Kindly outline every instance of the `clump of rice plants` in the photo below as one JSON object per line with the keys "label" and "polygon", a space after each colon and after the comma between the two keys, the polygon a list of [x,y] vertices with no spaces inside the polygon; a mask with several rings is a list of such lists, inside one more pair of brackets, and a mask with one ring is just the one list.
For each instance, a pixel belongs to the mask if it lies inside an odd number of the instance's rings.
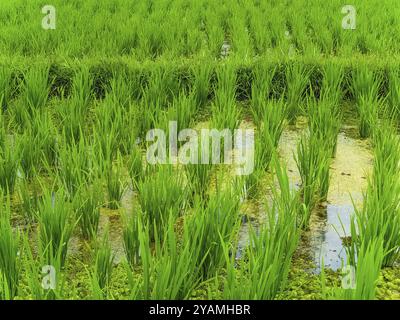
{"label": "clump of rice plants", "polygon": [[[234,251],[233,247],[236,239],[240,224],[240,213],[239,208],[240,196],[240,192],[235,186],[229,186],[225,189],[218,189],[215,194],[211,194],[206,205],[200,200],[195,204],[196,214],[190,218],[191,222],[188,227],[189,229],[189,238],[188,240],[193,248],[199,248],[200,252],[199,256],[201,260],[198,264],[204,259],[201,271],[202,277],[205,279],[215,276],[220,267],[224,267],[226,262],[224,255],[224,247],[220,244],[224,242],[225,250]],[[201,237],[196,236],[198,233]]]}
{"label": "clump of rice plants", "polygon": [[225,128],[233,130],[237,128],[239,121],[240,111],[238,108],[236,101],[236,69],[228,63],[217,70],[218,86],[214,89],[215,97],[211,107],[212,117],[212,126],[218,129],[225,129]]}
{"label": "clump of rice plants", "polygon": [[0,68],[0,110],[3,110],[2,111],[6,110],[9,104],[11,97],[12,90],[11,85],[12,70],[4,66]]}
{"label": "clump of rice plants", "polygon": [[[202,255],[201,247],[193,247],[187,239],[199,238],[203,236],[198,231],[193,234],[188,234],[194,230],[188,228],[186,224],[184,225],[182,245],[178,239],[178,234],[174,226],[175,214],[170,213],[163,236],[155,238],[155,252],[152,265],[154,275],[152,279],[150,294],[151,299],[188,299],[191,295],[196,286],[200,283],[199,271],[205,258]],[[163,242],[159,241],[162,237]]]}
{"label": "clump of rice plants", "polygon": [[207,158],[204,162],[201,155],[205,153],[207,147],[210,151],[210,145],[207,145],[203,140],[199,139],[198,144],[199,145],[198,160],[196,163],[189,163],[184,166],[192,198],[199,196],[202,200],[207,200],[208,196],[210,183],[213,170],[212,165]]}
{"label": "clump of rice plants", "polygon": [[69,241],[76,223],[76,220],[73,212],[71,203],[66,200],[65,190],[61,189],[55,192],[46,189],[43,196],[43,200],[39,205],[37,220],[39,224],[38,233],[39,231],[39,246],[42,256],[47,260],[48,264],[51,264],[58,260],[60,267],[64,265],[66,259]]}
{"label": "clump of rice plants", "polygon": [[337,137],[339,133],[341,124],[341,116],[339,111],[333,100],[329,98],[323,98],[318,102],[313,98],[309,100],[307,109],[309,116],[309,130],[317,139],[321,141],[325,141],[325,145],[327,154],[333,156],[335,155],[337,143]]}
{"label": "clump of rice plants", "polygon": [[258,125],[264,114],[265,106],[265,102],[269,100],[272,89],[272,81],[276,72],[276,67],[272,68],[268,68],[265,63],[261,63],[253,70],[253,78],[251,90],[251,111],[256,125]]}
{"label": "clump of rice plants", "polygon": [[369,180],[367,189],[364,195],[364,200],[362,209],[355,208],[357,218],[356,223],[358,233],[353,240],[354,246],[359,249],[363,242],[369,243],[381,237],[383,242],[383,249],[384,255],[383,262],[383,266],[392,266],[400,255],[400,191],[399,173],[400,159],[400,142],[393,127],[387,123],[377,130],[374,136],[375,154],[372,176]]}
{"label": "clump of rice plants", "polygon": [[84,138],[82,138],[77,142],[73,141],[69,144],[64,144],[59,148],[58,167],[58,175],[65,189],[69,194],[72,199],[74,197],[77,191],[82,184],[90,183],[94,174],[93,170],[94,164],[90,157],[88,148],[88,144]]}
{"label": "clump of rice plants", "polygon": [[359,129],[360,138],[367,138],[372,135],[372,130],[375,126],[383,100],[380,98],[379,93],[382,81],[382,77],[364,66],[356,70],[352,79],[352,86],[353,94],[356,99],[360,120]]}
{"label": "clump of rice plants", "polygon": [[195,97],[192,93],[187,96],[184,92],[181,92],[173,101],[167,112],[167,119],[170,121],[177,121],[177,128],[178,132],[184,129],[190,128],[195,116],[197,107]]}
{"label": "clump of rice plants", "polygon": [[137,146],[133,146],[129,155],[128,158],[127,164],[129,176],[130,177],[133,188],[137,190],[139,183],[144,177],[145,173],[145,169],[142,156],[141,149]]}
{"label": "clump of rice plants", "polygon": [[49,69],[47,66],[43,67],[41,66],[32,68],[24,74],[24,86],[23,90],[24,94],[24,100],[26,104],[29,115],[32,117],[34,112],[38,110],[43,108],[47,102],[50,90],[49,87]]}
{"label": "clump of rice plants", "polygon": [[301,108],[303,97],[304,92],[309,82],[310,71],[305,68],[304,65],[297,63],[291,63],[285,68],[286,82],[287,87],[286,90],[286,96],[288,108],[288,119],[290,124],[294,124]]}
{"label": "clump of rice plants", "polygon": [[388,100],[391,112],[391,117],[396,119],[400,119],[400,76],[399,72],[394,70],[390,70],[389,75],[389,93]]}
{"label": "clump of rice plants", "polygon": [[335,107],[339,106],[343,96],[342,89],[342,85],[344,78],[344,72],[343,67],[339,64],[329,63],[323,67],[323,77],[321,90],[320,97],[321,100],[328,101]]}
{"label": "clump of rice plants", "polygon": [[[8,196],[5,204],[3,200],[1,201],[0,226],[0,297],[2,300],[7,299],[13,299],[18,293],[20,269],[19,252],[19,247],[20,237],[18,231],[14,231],[10,223],[11,214],[10,207],[10,199]],[[0,197],[3,198],[3,193]]]}
{"label": "clump of rice plants", "polygon": [[108,287],[109,287],[114,266],[114,258],[108,238],[108,234],[106,233],[101,242],[96,245],[93,264],[93,269],[91,275],[92,290],[95,298],[100,299],[107,297]]}
{"label": "clump of rice plants", "polygon": [[[308,228],[311,212],[315,205],[319,201],[319,196],[326,197],[329,184],[329,177],[330,153],[327,154],[324,141],[317,139],[314,134],[310,133],[303,134],[297,147],[297,154],[295,155],[295,159],[301,178],[302,206],[300,209],[303,213],[302,227],[306,229]],[[319,190],[319,194],[316,192]]]}
{"label": "clump of rice plants", "polygon": [[139,234],[144,231],[138,228],[144,228],[142,220],[142,213],[140,212],[128,218],[126,218],[124,222],[123,237],[124,248],[127,260],[132,269],[133,268],[138,265],[141,261],[140,254],[140,239]]}
{"label": "clump of rice plants", "polygon": [[144,217],[144,223],[149,223],[152,236],[155,228],[157,228],[158,234],[162,234],[163,227],[167,222],[167,216],[170,211],[174,213],[176,217],[180,215],[182,210],[186,204],[186,190],[184,189],[182,172],[174,172],[174,169],[169,165],[161,165],[156,168],[154,173],[146,176],[146,178],[139,182],[138,189],[138,198]]}
{"label": "clump of rice plants", "polygon": [[103,198],[102,185],[99,181],[95,181],[93,184],[88,186],[84,184],[78,190],[73,200],[73,204],[76,215],[78,219],[81,232],[85,239],[91,239],[96,236],[98,229],[99,222],[100,216],[100,207],[103,202]]}
{"label": "clump of rice plants", "polygon": [[21,201],[22,209],[22,213],[27,223],[30,223],[35,221],[37,214],[37,212],[41,198],[40,199],[39,193],[36,187],[33,187],[32,193],[30,190],[29,185],[25,178],[19,185],[18,190],[19,198]]}
{"label": "clump of rice plants", "polygon": [[[355,275],[350,272],[345,275],[346,279],[342,278],[342,285],[345,284],[345,287],[340,288],[336,287],[332,288],[327,288],[325,284],[325,274],[323,269],[321,274],[322,286],[322,292],[325,299],[342,300],[374,300],[376,297],[377,284],[384,255],[382,244],[382,239],[375,239],[370,242],[364,242],[362,243],[357,255],[358,258],[355,270]],[[350,267],[354,267],[354,265],[349,265]]]}
{"label": "clump of rice plants", "polygon": [[0,149],[0,187],[3,193],[13,194],[16,183],[17,175],[19,164],[19,156],[18,151],[14,149],[14,147],[11,142],[7,142],[4,147]]}
{"label": "clump of rice plants", "polygon": [[192,72],[194,77],[193,84],[193,93],[195,96],[196,103],[198,107],[203,108],[206,104],[208,100],[210,82],[212,70],[212,65],[207,61],[203,61],[198,65],[192,67]]}
{"label": "clump of rice plants", "polygon": [[113,163],[109,163],[106,169],[106,183],[108,198],[108,207],[111,209],[118,209],[120,206],[122,197],[126,189],[126,184],[123,171],[123,165],[121,157],[118,152],[117,160]]}
{"label": "clump of rice plants", "polygon": [[297,218],[298,195],[290,190],[289,181],[284,167],[280,165],[278,160],[275,157],[274,168],[278,182],[280,188],[273,186],[273,200],[272,205],[267,206],[267,213],[266,222],[257,233],[252,229],[250,231],[250,240],[248,245],[245,249],[243,255],[239,261],[235,261],[234,255],[229,256],[229,251],[225,250],[224,254],[228,265],[223,295],[227,299],[274,299],[278,293],[282,291],[285,287],[293,253],[296,249],[300,235],[300,230],[297,226]]}

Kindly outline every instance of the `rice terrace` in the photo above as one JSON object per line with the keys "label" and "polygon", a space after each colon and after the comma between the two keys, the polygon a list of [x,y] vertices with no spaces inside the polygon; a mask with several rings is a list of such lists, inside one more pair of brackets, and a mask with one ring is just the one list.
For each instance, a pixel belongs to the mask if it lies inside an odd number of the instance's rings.
{"label": "rice terrace", "polygon": [[201,0],[0,0],[0,300],[376,300],[400,300],[400,2],[395,0],[230,0],[223,1]]}

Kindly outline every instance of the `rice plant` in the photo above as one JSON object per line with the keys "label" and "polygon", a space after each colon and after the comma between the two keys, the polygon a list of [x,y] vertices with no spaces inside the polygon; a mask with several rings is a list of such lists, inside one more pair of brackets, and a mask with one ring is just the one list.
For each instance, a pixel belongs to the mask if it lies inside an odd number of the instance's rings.
{"label": "rice plant", "polygon": [[71,198],[73,198],[82,184],[90,183],[94,175],[94,164],[92,159],[91,159],[86,140],[83,138],[76,142],[71,142],[71,144],[65,144],[59,149],[58,166],[58,175],[65,189],[69,194]]}
{"label": "rice plant", "polygon": [[186,191],[183,185],[183,178],[180,172],[175,173],[172,167],[168,165],[160,165],[153,174],[148,175],[145,179],[138,183],[138,198],[144,217],[144,223],[149,223],[150,231],[153,237],[154,228],[157,228],[158,234],[162,235],[163,226],[167,223],[167,216],[171,210],[177,218],[181,213],[186,204]]}
{"label": "rice plant", "polygon": [[207,61],[205,61],[200,64],[192,67],[192,72],[194,77],[193,90],[193,94],[195,95],[195,99],[197,104],[202,109],[206,104],[208,100],[210,82],[212,70],[212,65]]}
{"label": "rice plant", "polygon": [[28,71],[24,75],[24,86],[23,90],[24,94],[24,100],[28,109],[29,115],[32,116],[35,111],[44,107],[47,102],[49,94],[49,81],[50,83],[49,75],[49,71],[48,67],[44,66],[38,67],[33,67]]}
{"label": "rice plant", "polygon": [[356,99],[359,116],[360,117],[359,132],[361,138],[366,138],[370,136],[378,118],[380,108],[382,105],[383,99],[379,96],[382,79],[380,75],[376,74],[364,67],[362,67],[353,74],[352,90]]}
{"label": "rice plant", "polygon": [[295,160],[301,177],[302,205],[300,209],[303,213],[303,228],[307,229],[308,227],[311,211],[319,200],[326,198],[329,185],[329,167],[331,159],[331,153],[326,152],[327,149],[324,141],[317,139],[315,135],[310,133],[303,134],[297,147],[297,153],[295,156]]}
{"label": "rice plant", "polygon": [[114,258],[108,238],[107,233],[106,234],[101,241],[96,247],[95,254],[94,252],[93,270],[91,273],[92,289],[96,294],[96,298],[103,298],[107,296],[108,287],[110,286],[111,277],[114,265],[113,262]]}
{"label": "rice plant", "polygon": [[128,218],[126,218],[124,222],[123,237],[124,248],[127,260],[130,266],[133,268],[138,265],[141,261],[140,254],[140,239],[139,234],[144,231],[138,228],[143,228],[143,224],[142,220],[143,220],[141,211],[140,212]]}
{"label": "rice plant", "polygon": [[400,144],[399,140],[390,124],[385,125],[375,133],[375,155],[372,176],[369,180],[367,189],[364,195],[363,207],[360,209],[355,208],[356,216],[356,225],[358,233],[353,240],[354,246],[359,249],[364,241],[367,245],[377,239],[382,237],[384,258],[383,259],[383,266],[392,266],[400,256],[400,227],[399,229],[400,218],[399,198],[400,186],[398,175],[400,162],[399,156]]}
{"label": "rice plant", "polygon": [[293,253],[296,249],[300,235],[300,231],[297,227],[297,207],[298,203],[297,194],[291,191],[288,178],[286,173],[286,169],[279,164],[279,160],[275,157],[274,165],[274,169],[278,181],[279,187],[273,187],[273,200],[271,205],[266,205],[267,214],[266,222],[258,233],[251,228],[249,243],[245,249],[243,255],[239,261],[235,261],[234,255],[229,256],[229,252],[226,249],[224,253],[228,266],[223,295],[225,299],[258,299],[263,300],[270,299],[274,299],[285,287]]}
{"label": "rice plant", "polygon": [[211,106],[212,118],[212,124],[214,128],[221,129],[225,129],[225,128],[233,130],[237,128],[239,121],[240,111],[238,108],[236,101],[236,71],[232,65],[226,65],[217,70],[218,85],[215,90],[215,97]]}
{"label": "rice plant", "polygon": [[140,181],[144,178],[145,174],[145,170],[141,151],[139,147],[135,146],[131,149],[131,153],[128,157],[128,171],[131,181],[132,185],[134,189],[137,189]]}
{"label": "rice plant", "polygon": [[33,187],[32,192],[30,189],[27,180],[24,180],[19,186],[18,190],[19,198],[21,202],[22,207],[23,215],[27,223],[31,223],[34,222],[37,216],[37,212],[41,198],[37,189],[37,187]]}
{"label": "rice plant", "polygon": [[[339,287],[327,288],[325,282],[326,283],[324,269],[321,274],[322,288],[322,292],[325,299],[336,300],[373,300],[376,298],[377,284],[384,255],[382,244],[382,240],[379,241],[375,239],[374,241],[368,243],[364,241],[359,249],[357,265],[355,269],[355,276],[351,272],[344,275],[350,279],[343,279],[342,283],[344,282],[347,287],[337,288]],[[354,279],[350,278],[354,276],[356,277]]]}
{"label": "rice plant", "polygon": [[19,164],[19,156],[18,151],[15,150],[10,141],[0,150],[0,187],[3,193],[12,194],[16,185],[17,175]]}
{"label": "rice plant", "polygon": [[115,163],[110,163],[105,173],[106,175],[106,183],[108,198],[108,207],[111,209],[118,209],[120,206],[122,197],[126,189],[126,184],[123,172],[122,160],[118,154],[117,159]]}
{"label": "rice plant", "polygon": [[13,299],[18,293],[20,269],[19,248],[20,240],[19,231],[13,230],[10,221],[11,217],[10,204],[10,199],[8,196],[6,202],[2,201],[1,205],[0,224],[1,233],[0,236],[0,297],[2,300],[7,299]]}
{"label": "rice plant", "polygon": [[290,124],[294,124],[302,104],[303,96],[306,88],[309,82],[310,71],[305,68],[302,64],[293,63],[286,66],[285,70],[286,82],[287,87],[286,90],[286,96],[288,107],[288,119]]}
{"label": "rice plant", "polygon": [[56,261],[59,261],[60,267],[64,265],[67,256],[68,244],[75,226],[76,220],[70,203],[66,201],[66,196],[64,191],[61,189],[56,192],[46,190],[43,196],[43,200],[39,205],[37,220],[39,224],[38,234],[39,238],[39,247],[41,253],[48,263],[50,265]]}
{"label": "rice plant", "polygon": [[255,123],[258,125],[264,114],[265,106],[266,101],[268,101],[272,92],[272,81],[275,75],[277,67],[269,68],[269,66],[264,63],[259,63],[253,72],[253,78],[251,90],[251,110]]}
{"label": "rice plant", "polygon": [[100,207],[103,202],[103,193],[101,188],[102,184],[97,181],[92,185],[86,186],[85,184],[80,186],[73,200],[73,205],[76,215],[79,220],[79,225],[81,232],[85,239],[91,239],[96,236],[98,229],[99,222],[100,218]]}
{"label": "rice plant", "polygon": [[342,84],[344,80],[344,72],[343,67],[339,64],[328,63],[328,64],[324,66],[323,73],[323,78],[321,92],[320,94],[321,100],[330,101],[334,106],[338,107],[342,100],[343,95],[342,90]]}
{"label": "rice plant", "polygon": [[[237,188],[229,186],[226,190],[219,190],[214,194],[210,196],[206,206],[200,200],[195,205],[196,211],[196,215],[190,218],[189,231],[189,243],[192,248],[199,248],[200,251],[198,264],[203,261],[202,265],[201,274],[204,279],[214,277],[219,269],[225,266],[226,261],[224,254],[224,247],[231,252],[234,251],[233,247],[236,239],[240,224],[239,202],[240,198]],[[194,236],[199,234],[202,236]],[[224,246],[220,244],[223,242]]]}
{"label": "rice plant", "polygon": [[0,68],[0,108],[2,111],[6,110],[10,102],[12,90],[11,83],[11,81],[12,73],[11,68],[3,67]]}

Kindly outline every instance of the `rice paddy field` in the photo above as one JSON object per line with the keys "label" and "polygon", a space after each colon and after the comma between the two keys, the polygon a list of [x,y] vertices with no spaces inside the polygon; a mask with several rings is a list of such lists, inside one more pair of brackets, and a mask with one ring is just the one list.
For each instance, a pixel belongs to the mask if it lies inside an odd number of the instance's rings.
{"label": "rice paddy field", "polygon": [[[176,300],[294,300],[302,299],[387,300],[400,299],[400,58],[400,2],[395,0],[352,0],[351,4],[338,0],[233,0],[227,1],[195,0],[93,0],[81,1],[1,0],[0,11],[0,299],[121,300],[167,299]],[[216,143],[201,134],[209,131],[225,133]],[[204,161],[203,155],[222,149],[218,161]],[[243,173],[238,165],[247,166]]]}

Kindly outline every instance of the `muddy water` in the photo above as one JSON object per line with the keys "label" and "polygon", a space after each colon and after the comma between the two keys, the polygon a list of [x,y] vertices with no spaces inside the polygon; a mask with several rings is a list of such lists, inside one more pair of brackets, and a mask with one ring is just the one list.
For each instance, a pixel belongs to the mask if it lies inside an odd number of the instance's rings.
{"label": "muddy water", "polygon": [[313,258],[319,270],[323,258],[325,267],[335,270],[341,268],[342,262],[346,263],[346,254],[342,239],[349,235],[351,217],[354,212],[353,203],[358,207],[362,206],[363,196],[363,192],[367,186],[367,177],[370,173],[372,169],[372,152],[368,141],[362,140],[357,140],[348,136],[344,133],[340,133],[338,137],[338,143],[337,154],[331,166],[331,179],[327,202],[315,210],[311,218],[310,237],[310,246],[313,253]]}

